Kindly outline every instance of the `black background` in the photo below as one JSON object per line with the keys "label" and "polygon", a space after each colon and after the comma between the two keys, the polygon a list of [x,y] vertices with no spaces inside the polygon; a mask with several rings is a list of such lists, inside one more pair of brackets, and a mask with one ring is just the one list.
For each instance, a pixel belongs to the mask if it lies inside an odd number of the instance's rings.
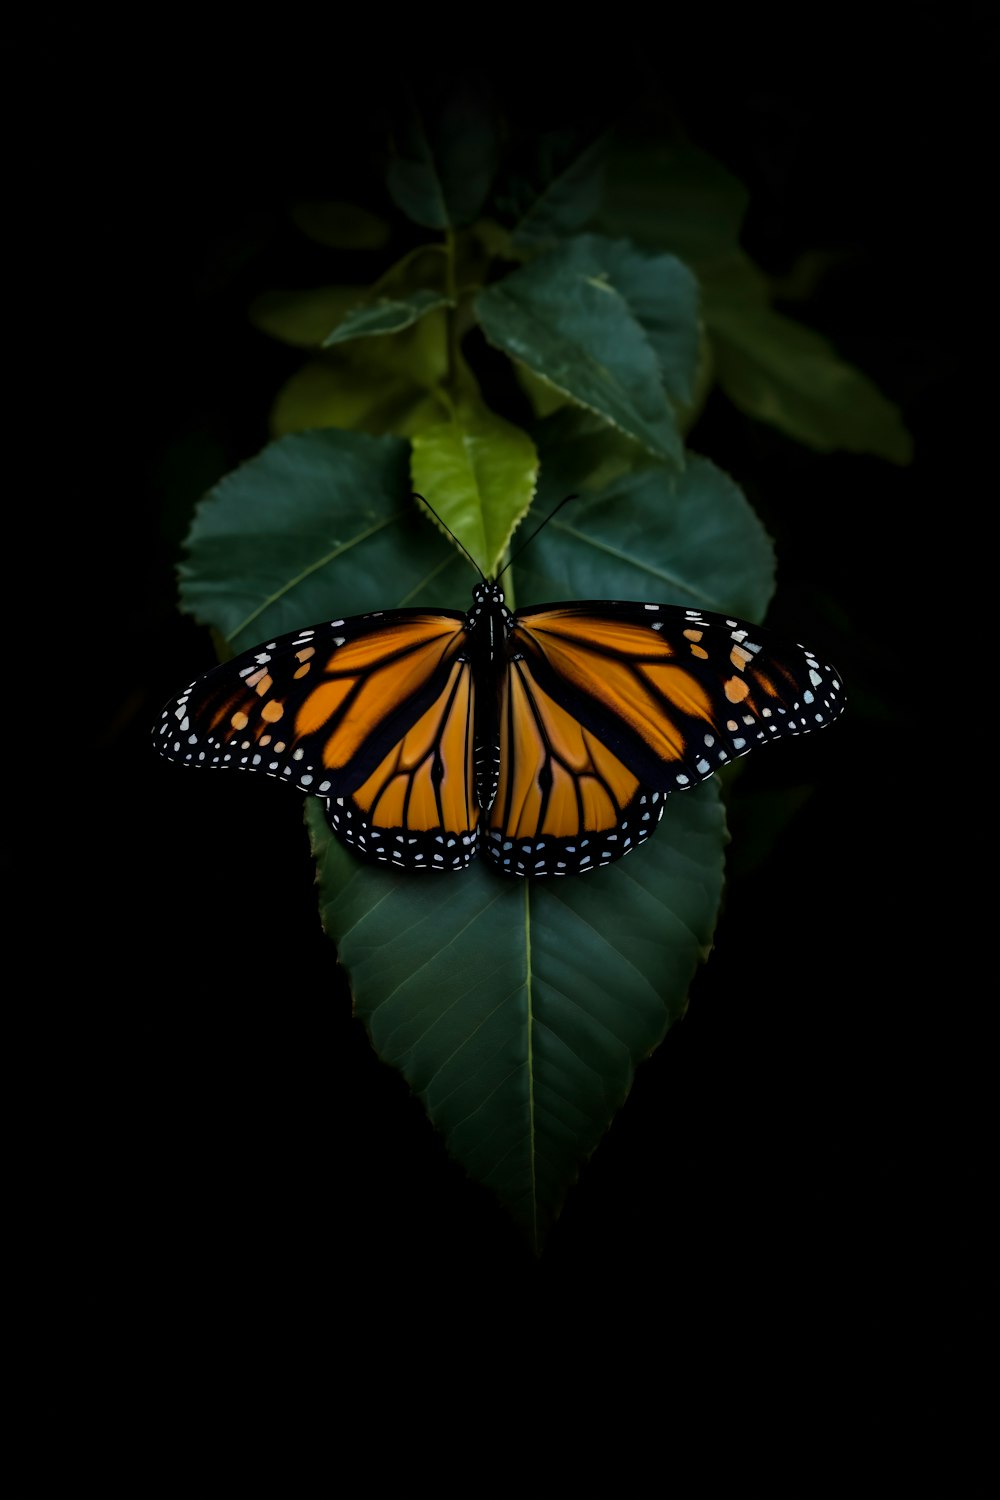
{"label": "black background", "polygon": [[[815,49],[792,68],[673,64],[668,82],[643,45],[533,67],[510,93],[580,117],[615,104],[603,82],[613,70],[646,129],[675,116],[751,186],[746,246],[775,275],[816,246],[844,252],[798,316],[824,331],[900,405],[917,443],[913,467],[803,450],[713,399],[690,441],[741,482],[778,543],[779,589],[770,620],[827,651],[843,670],[850,708],[835,730],[748,767],[734,821],[733,872],[711,959],[694,984],[689,1015],[638,1073],[631,1096],[574,1191],[537,1265],[495,1203],[451,1161],[402,1081],[373,1056],[318,922],[310,861],[296,799],[244,778],[187,777],[154,756],[147,736],[162,703],[214,657],[208,635],[175,613],[173,570],[190,505],[218,476],[263,446],[272,392],[298,361],[248,325],[249,298],[281,280],[290,237],[285,206],[297,194],[350,198],[372,179],[354,151],[393,94],[393,78],[368,79],[329,38],[145,34],[123,60],[109,36],[79,27],[50,53],[42,113],[56,148],[37,157],[47,210],[40,270],[59,325],[44,354],[46,389],[59,414],[39,459],[63,470],[55,543],[69,563],[75,791],[47,814],[42,984],[19,991],[28,1035],[17,1065],[32,1306],[65,1305],[58,1348],[83,1364],[94,1350],[153,1380],[180,1367],[194,1384],[280,1349],[282,1361],[371,1357],[373,1340],[403,1386],[437,1347],[464,1347],[473,1368],[520,1348],[538,1373],[566,1339],[654,1356],[662,1380],[684,1336],[703,1346],[752,1323],[757,1348],[793,1341],[809,1369],[833,1339],[859,1376],[877,1352],[895,1367],[944,1340],[958,1366],[977,1345],[991,1283],[987,1223],[992,1061],[987,1045],[986,777],[978,630],[986,571],[967,556],[983,540],[983,490],[964,464],[969,371],[959,344],[974,228],[967,122],[941,99],[957,65],[935,30],[921,34],[906,52]],[[814,792],[768,856],[750,857],[752,798],[808,779]]]}

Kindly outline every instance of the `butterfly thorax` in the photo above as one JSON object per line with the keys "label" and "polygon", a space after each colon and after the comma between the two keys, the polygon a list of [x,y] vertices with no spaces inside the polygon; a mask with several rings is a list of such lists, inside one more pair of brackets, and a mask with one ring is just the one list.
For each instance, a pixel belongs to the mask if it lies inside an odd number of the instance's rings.
{"label": "butterfly thorax", "polygon": [[503,591],[499,583],[483,581],[476,585],[473,592],[473,602],[466,616],[465,626],[468,637],[466,652],[478,679],[482,681],[498,675],[507,658],[506,641],[513,628],[513,616],[505,605]]}

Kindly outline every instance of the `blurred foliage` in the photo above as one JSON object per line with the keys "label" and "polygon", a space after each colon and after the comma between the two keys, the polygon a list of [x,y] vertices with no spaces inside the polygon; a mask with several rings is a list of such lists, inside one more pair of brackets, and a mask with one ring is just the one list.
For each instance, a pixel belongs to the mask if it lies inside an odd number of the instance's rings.
{"label": "blurred foliage", "polygon": [[[523,137],[476,113],[473,98],[449,105],[431,127],[415,106],[394,135],[385,167],[390,197],[414,225],[439,229],[440,239],[411,246],[396,261],[386,259],[394,240],[387,230],[378,245],[371,229],[372,277],[368,289],[336,281],[336,257],[331,255],[331,285],[262,294],[251,311],[256,327],[285,342],[325,353],[289,381],[276,400],[271,424],[276,435],[323,425],[413,435],[422,421],[432,421],[429,395],[444,419],[456,394],[474,394],[485,373],[463,355],[479,334],[511,362],[511,376],[539,417],[569,401],[598,412],[640,447],[667,461],[682,462],[682,438],[714,389],[751,417],[818,451],[867,453],[901,465],[912,459],[912,442],[897,408],[866,375],[839,355],[828,338],[775,308],[800,296],[824,274],[823,254],[804,257],[796,275],[770,280],[740,245],[749,198],[743,186],[716,160],[681,137],[667,144],[617,140],[612,131],[557,129]],[[322,224],[384,224],[365,208],[311,203],[293,207],[293,218],[312,238],[333,245]],[[448,313],[436,369],[416,355],[415,325],[434,312]],[[393,345],[373,351],[370,341],[389,335]],[[499,555],[479,559],[488,572]]]}

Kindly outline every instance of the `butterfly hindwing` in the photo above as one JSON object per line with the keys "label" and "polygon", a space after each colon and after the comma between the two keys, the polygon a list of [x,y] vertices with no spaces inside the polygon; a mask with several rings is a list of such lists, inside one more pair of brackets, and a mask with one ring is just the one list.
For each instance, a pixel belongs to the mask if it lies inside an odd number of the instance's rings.
{"label": "butterfly hindwing", "polygon": [[477,815],[472,788],[474,697],[471,668],[465,657],[465,616],[455,611],[398,610],[325,623],[271,640],[205,674],[164,710],[157,733],[161,753],[183,764],[259,770],[326,800],[330,822],[343,839],[366,855],[409,868],[457,868],[475,853]]}
{"label": "butterfly hindwing", "polygon": [[619,858],[643,841],[653,830],[662,812],[662,795],[637,777],[601,736],[588,728],[535,677],[532,661],[517,656],[510,662],[502,688],[499,725],[500,773],[497,795],[488,817],[487,853],[505,873],[524,875],[577,874]]}

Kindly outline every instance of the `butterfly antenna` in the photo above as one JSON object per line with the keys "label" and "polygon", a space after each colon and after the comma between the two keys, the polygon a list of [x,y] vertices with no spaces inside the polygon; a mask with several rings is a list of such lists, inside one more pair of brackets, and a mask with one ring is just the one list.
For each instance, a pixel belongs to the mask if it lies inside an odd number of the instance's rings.
{"label": "butterfly antenna", "polygon": [[565,504],[580,497],[575,492],[565,496],[539,524],[511,557],[497,576],[497,581],[503,574],[522,553],[538,534],[554,517]]}
{"label": "butterfly antenna", "polygon": [[486,579],[481,568],[472,555],[457,536],[447,525],[424,497],[416,492],[412,492],[412,498],[422,503],[430,513],[443,531],[447,533],[466,556],[479,575],[482,581],[486,583]]}

